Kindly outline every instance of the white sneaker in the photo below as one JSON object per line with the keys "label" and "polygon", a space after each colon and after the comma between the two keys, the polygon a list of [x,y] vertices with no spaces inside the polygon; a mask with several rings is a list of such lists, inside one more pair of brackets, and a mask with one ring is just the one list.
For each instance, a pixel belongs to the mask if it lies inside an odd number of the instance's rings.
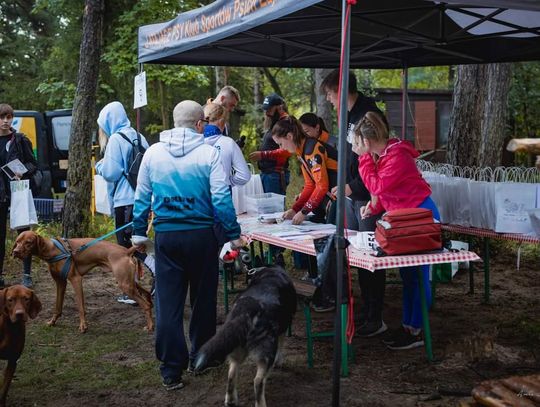
{"label": "white sneaker", "polygon": [[117,302],[132,305],[137,305],[137,302],[126,295],[123,295],[116,298]]}

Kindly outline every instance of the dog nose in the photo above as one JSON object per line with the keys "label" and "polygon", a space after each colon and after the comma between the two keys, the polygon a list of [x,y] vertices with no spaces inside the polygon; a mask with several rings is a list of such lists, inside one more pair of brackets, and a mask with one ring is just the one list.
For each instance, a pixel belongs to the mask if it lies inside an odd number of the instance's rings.
{"label": "dog nose", "polygon": [[15,316],[17,319],[18,320],[23,319],[25,314],[25,311],[21,309],[19,309],[15,311]]}

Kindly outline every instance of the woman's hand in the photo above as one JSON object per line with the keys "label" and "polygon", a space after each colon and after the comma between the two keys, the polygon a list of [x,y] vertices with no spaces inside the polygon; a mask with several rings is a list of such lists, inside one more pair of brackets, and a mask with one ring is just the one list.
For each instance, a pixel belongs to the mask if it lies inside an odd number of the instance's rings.
{"label": "woman's hand", "polygon": [[[352,191],[349,185],[350,184],[345,184],[345,196],[350,196],[352,193]],[[336,197],[337,197],[337,193],[338,187],[336,186],[334,186],[331,191],[332,195],[333,195]]]}
{"label": "woman's hand", "polygon": [[359,136],[355,137],[354,137],[353,141],[352,150],[359,156],[369,152],[369,146],[365,143],[363,138]]}
{"label": "woman's hand", "polygon": [[291,223],[294,225],[298,225],[302,223],[305,220],[306,216],[301,212],[299,212],[294,215],[294,216]]}
{"label": "woman's hand", "polygon": [[255,151],[249,154],[249,159],[252,161],[260,161],[262,157],[262,152],[260,151]]}
{"label": "woman's hand", "polygon": [[285,211],[282,216],[283,219],[287,220],[294,219],[292,218],[296,215],[296,211],[292,209],[288,209],[290,210]]}
{"label": "woman's hand", "polygon": [[371,202],[368,202],[366,205],[361,207],[360,210],[360,214],[362,219],[364,219],[370,217],[372,212],[371,206]]}

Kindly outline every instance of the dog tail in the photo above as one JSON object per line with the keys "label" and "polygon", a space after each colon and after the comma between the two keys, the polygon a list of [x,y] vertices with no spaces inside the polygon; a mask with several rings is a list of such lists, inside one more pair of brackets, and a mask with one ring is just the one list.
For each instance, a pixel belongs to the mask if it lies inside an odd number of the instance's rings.
{"label": "dog tail", "polygon": [[228,355],[235,349],[245,343],[249,324],[249,315],[243,314],[230,319],[228,318],[226,322],[209,341],[205,343],[199,351],[194,364],[195,372],[203,371],[209,366],[223,363]]}

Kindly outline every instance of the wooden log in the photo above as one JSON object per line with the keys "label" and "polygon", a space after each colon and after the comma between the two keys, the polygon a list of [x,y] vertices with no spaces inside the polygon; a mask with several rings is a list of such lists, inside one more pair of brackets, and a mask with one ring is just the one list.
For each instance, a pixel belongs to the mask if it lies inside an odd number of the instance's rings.
{"label": "wooden log", "polygon": [[536,155],[540,155],[540,139],[532,138],[524,138],[520,139],[514,139],[510,140],[506,148],[509,152],[525,152]]}

